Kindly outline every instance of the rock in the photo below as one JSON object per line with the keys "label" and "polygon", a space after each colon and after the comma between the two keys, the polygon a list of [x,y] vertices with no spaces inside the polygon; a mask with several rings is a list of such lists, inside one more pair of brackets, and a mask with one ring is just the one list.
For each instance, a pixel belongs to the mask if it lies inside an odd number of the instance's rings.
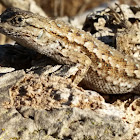
{"label": "rock", "polygon": [[[91,139],[103,139],[101,140],[114,139],[129,140],[133,138],[135,124],[131,119],[128,123],[126,118],[127,116],[125,112],[116,106],[106,103],[100,94],[92,91],[88,91],[74,85],[69,78],[66,78],[69,72],[68,66],[62,66],[58,65],[53,67],[52,66],[48,66],[44,68],[36,68],[28,70],[27,74],[25,74],[23,78],[19,80],[11,87],[9,91],[10,95],[10,101],[3,102],[3,106],[1,106],[0,113],[0,129],[1,131],[0,136],[2,140],[9,139],[13,139],[28,140],[32,139],[37,140],[39,139],[44,140],[66,140],[70,139],[74,140]],[[134,132],[138,131],[136,128]]]}

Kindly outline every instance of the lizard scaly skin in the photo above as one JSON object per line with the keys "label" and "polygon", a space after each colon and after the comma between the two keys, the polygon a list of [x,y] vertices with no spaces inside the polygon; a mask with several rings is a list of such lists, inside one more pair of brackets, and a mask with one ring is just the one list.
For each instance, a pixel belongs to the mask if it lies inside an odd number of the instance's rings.
{"label": "lizard scaly skin", "polygon": [[[76,67],[77,71],[71,76],[72,80],[77,84],[82,81],[87,87],[87,88],[92,89],[99,92],[109,94],[118,94],[127,93],[131,92],[140,93],[140,65],[139,61],[128,56],[124,56],[121,52],[111,48],[95,38],[90,34],[82,30],[76,28],[70,25],[58,20],[50,20],[49,18],[45,18],[35,14],[15,8],[10,8],[0,15],[0,32],[8,36],[14,40],[21,45],[35,50],[40,53],[44,54],[54,59],[61,64],[67,64]],[[52,45],[51,46],[52,42],[60,44],[58,45]]]}

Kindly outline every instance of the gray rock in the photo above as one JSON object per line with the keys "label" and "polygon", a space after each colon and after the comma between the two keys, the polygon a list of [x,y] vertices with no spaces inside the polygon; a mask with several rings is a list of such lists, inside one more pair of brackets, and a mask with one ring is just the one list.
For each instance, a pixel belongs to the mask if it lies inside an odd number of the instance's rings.
{"label": "gray rock", "polygon": [[32,108],[23,107],[23,108],[18,111],[15,109],[5,110],[7,109],[2,109],[0,112],[1,116],[0,123],[0,129],[1,131],[0,136],[2,140],[12,139],[29,140],[33,139],[34,140],[46,140],[50,139],[55,140],[59,139],[64,140],[90,140],[88,139],[112,140],[110,139],[116,140],[120,139],[123,140],[130,139],[131,137],[132,125],[128,123],[122,121],[122,119],[118,116],[111,114],[109,115],[105,113],[101,113],[100,111],[92,111],[88,109],[71,108],[53,109],[49,111],[43,110],[36,110]]}

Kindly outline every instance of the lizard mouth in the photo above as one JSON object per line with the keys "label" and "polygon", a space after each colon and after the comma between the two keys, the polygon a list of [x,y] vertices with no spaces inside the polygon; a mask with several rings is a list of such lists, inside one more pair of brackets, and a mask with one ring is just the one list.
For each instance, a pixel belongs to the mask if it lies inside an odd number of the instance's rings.
{"label": "lizard mouth", "polygon": [[[5,25],[0,22],[0,31],[1,33],[10,37],[13,35],[14,31],[12,28],[8,29],[3,26]],[[14,34],[14,36],[17,36],[18,32],[17,34]]]}

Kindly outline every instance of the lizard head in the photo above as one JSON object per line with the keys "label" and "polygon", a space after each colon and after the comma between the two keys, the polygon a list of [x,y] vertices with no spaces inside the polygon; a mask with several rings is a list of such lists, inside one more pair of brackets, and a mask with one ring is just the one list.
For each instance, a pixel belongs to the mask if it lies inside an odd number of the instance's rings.
{"label": "lizard head", "polygon": [[35,32],[31,32],[36,29],[37,30],[39,30],[39,27],[37,26],[44,24],[41,20],[45,18],[37,15],[38,14],[33,14],[32,12],[26,11],[17,8],[11,7],[13,8],[9,8],[3,12],[0,16],[0,32],[4,34],[9,36],[10,38],[11,33],[14,34],[15,32],[15,37],[18,33],[18,35],[22,35],[22,33],[26,33],[27,35],[29,32],[30,36],[32,33],[35,37],[36,36]]}
{"label": "lizard head", "polygon": [[39,37],[37,36],[40,36],[40,31],[42,34],[42,32],[38,26],[42,24],[44,24],[41,20],[45,17],[35,18],[39,16],[28,11],[26,11],[16,8],[9,8],[3,12],[0,16],[0,33],[2,33],[14,40],[21,45],[26,46],[31,46],[30,43],[31,42],[36,42],[35,39]]}
{"label": "lizard head", "polygon": [[27,24],[25,19],[29,17],[29,14],[33,14],[30,12],[29,11],[27,15],[27,10],[26,12],[17,8],[11,7],[13,8],[9,8],[3,12],[0,16],[0,23],[4,25],[5,24],[7,24],[8,27],[8,24],[11,26],[21,27],[26,25]]}

